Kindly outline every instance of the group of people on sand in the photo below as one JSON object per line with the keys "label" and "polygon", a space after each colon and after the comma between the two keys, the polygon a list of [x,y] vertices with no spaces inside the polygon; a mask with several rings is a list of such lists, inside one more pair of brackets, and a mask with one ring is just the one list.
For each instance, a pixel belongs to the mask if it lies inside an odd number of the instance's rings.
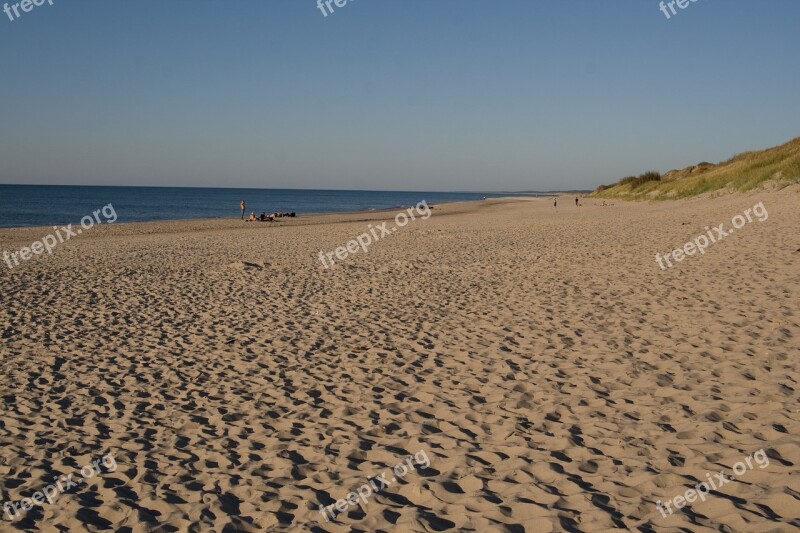
{"label": "group of people on sand", "polygon": [[[278,212],[268,215],[263,211],[259,216],[255,216],[255,212],[251,212],[247,221],[252,222],[260,221],[263,222],[273,222],[276,218],[291,217],[296,217],[296,212]],[[245,220],[246,203],[243,199],[240,203],[241,215],[241,220]]]}

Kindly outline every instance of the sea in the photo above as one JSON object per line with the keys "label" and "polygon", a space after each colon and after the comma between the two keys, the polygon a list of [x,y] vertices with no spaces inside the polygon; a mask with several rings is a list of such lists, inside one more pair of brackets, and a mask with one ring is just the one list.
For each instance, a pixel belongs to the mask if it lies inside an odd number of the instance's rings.
{"label": "sea", "polygon": [[248,213],[294,212],[299,215],[334,212],[374,210],[410,207],[424,200],[430,205],[443,202],[463,201],[512,196],[547,196],[547,194],[522,193],[424,192],[286,189],[190,188],[161,187],[61,186],[45,185],[0,185],[0,227],[17,227],[77,223],[83,217],[111,203],[118,217],[117,223],[148,221],[214,218],[240,218],[240,201],[245,200]]}

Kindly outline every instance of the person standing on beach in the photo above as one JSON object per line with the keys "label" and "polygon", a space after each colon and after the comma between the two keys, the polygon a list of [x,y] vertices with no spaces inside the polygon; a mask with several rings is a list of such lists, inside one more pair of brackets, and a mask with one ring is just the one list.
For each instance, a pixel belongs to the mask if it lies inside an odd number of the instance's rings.
{"label": "person standing on beach", "polygon": [[241,220],[244,220],[245,213],[246,207],[246,203],[243,199],[240,203],[241,213]]}
{"label": "person standing on beach", "polygon": [[576,196],[575,201],[576,206],[579,206],[579,197],[577,197]]}
{"label": "person standing on beach", "polygon": [[557,207],[557,198],[554,198],[554,207]]}

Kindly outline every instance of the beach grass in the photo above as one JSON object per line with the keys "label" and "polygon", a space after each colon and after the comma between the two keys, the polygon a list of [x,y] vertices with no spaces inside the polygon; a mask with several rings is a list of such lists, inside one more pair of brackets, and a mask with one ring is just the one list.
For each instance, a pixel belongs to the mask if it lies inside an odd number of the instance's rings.
{"label": "beach grass", "polygon": [[752,190],[768,182],[773,182],[779,187],[800,182],[800,136],[785,144],[764,150],[746,152],[735,156],[727,161],[716,164],[704,162],[679,170],[673,170],[663,175],[651,171],[636,177],[627,177],[610,186],[602,185],[590,195],[597,198],[615,198],[637,200],[656,200],[677,199],[717,192],[721,193],[738,191],[742,192]]}

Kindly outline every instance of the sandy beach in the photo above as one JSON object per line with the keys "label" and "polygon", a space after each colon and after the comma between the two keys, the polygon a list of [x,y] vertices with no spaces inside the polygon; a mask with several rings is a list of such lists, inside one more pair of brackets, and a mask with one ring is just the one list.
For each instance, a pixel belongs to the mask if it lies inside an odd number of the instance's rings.
{"label": "sandy beach", "polygon": [[[3,503],[20,501],[105,456],[92,476],[42,505],[11,513],[4,507],[1,531],[367,531],[594,532],[611,530],[769,532],[800,530],[800,366],[800,189],[792,188],[660,203],[581,201],[525,198],[436,205],[430,218],[419,218],[327,269],[318,258],[395,216],[400,211],[307,216],[270,223],[212,220],[100,225],[12,269],[0,262],[1,334],[0,494]],[[769,218],[751,221],[698,253],[662,270],[654,259],[680,247],[761,202]],[[19,250],[51,232],[51,228],[0,229],[0,250]],[[677,499],[723,470],[732,478],[683,507]],[[371,491],[352,504],[347,495],[366,485]],[[672,513],[656,504],[672,501]]]}

